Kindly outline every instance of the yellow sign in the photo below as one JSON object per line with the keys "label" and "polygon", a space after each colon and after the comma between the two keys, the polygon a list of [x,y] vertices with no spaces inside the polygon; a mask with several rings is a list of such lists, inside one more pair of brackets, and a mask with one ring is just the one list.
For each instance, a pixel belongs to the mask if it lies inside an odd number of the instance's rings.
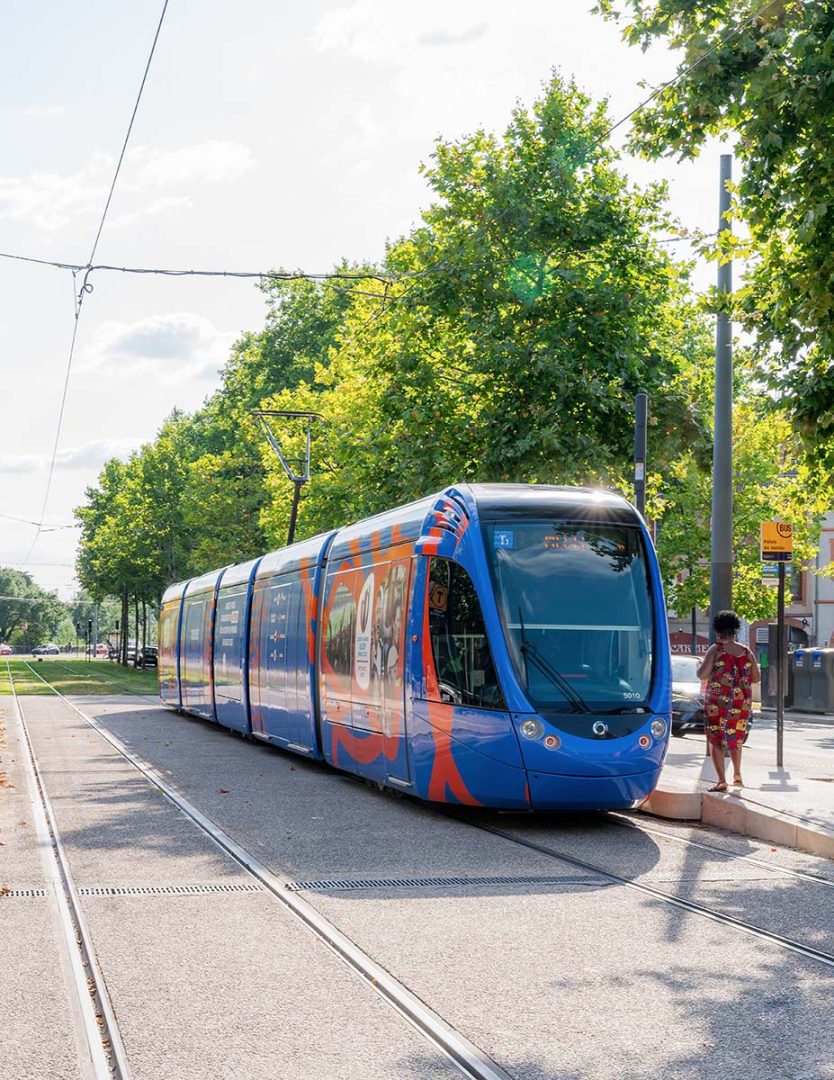
{"label": "yellow sign", "polygon": [[793,548],[792,525],[784,522],[763,522],[761,526],[761,558],[763,562],[791,561]]}

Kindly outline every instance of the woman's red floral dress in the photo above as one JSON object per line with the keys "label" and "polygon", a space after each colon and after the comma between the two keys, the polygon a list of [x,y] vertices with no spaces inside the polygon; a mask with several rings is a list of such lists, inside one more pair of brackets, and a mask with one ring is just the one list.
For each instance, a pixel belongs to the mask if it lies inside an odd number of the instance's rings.
{"label": "woman's red floral dress", "polygon": [[713,745],[726,744],[727,749],[735,750],[743,741],[752,707],[752,691],[751,686],[752,658],[748,651],[736,656],[726,650],[719,643],[705,695],[705,706],[707,741]]}

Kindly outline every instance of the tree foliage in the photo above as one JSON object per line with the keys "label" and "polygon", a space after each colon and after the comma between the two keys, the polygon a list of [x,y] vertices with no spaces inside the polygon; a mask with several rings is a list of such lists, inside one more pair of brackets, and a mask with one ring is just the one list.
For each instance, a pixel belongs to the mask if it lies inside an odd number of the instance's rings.
{"label": "tree foliage", "polygon": [[[690,286],[687,265],[676,263],[657,238],[669,229],[662,187],[637,188],[626,180],[605,137],[609,119],[572,85],[554,76],[532,109],[518,107],[502,136],[481,131],[455,142],[440,141],[425,173],[435,198],[417,227],[389,245],[383,267],[336,267],[358,277],[325,283],[274,281],[262,286],[268,304],[264,330],[244,335],[233,349],[217,392],[192,416],[173,414],[153,441],[124,462],[109,462],[78,513],[83,529],[79,575],[94,597],[116,592],[156,600],[169,582],[259,554],[285,542],[293,489],[251,412],[258,407],[315,412],[312,480],[304,491],[296,539],[341,525],[463,480],[601,484],[630,494],[635,393],[650,394],[649,456],[654,471],[652,515],[663,522],[659,540],[673,603],[680,610],[706,603],[704,567],[708,565],[712,394],[711,331]],[[780,514],[803,528],[798,547],[810,544],[817,505],[813,480],[804,471],[786,482],[782,474],[806,468],[787,421],[763,412],[762,402],[742,380],[738,415],[737,563],[744,611],[751,617],[769,605],[772,596],[753,582],[759,517]],[[304,457],[304,424],[283,419],[272,425],[287,457]]]}
{"label": "tree foliage", "polygon": [[734,188],[736,218],[749,229],[749,239],[728,235],[714,253],[722,257],[734,253],[748,256],[751,268],[735,299],[735,317],[754,334],[759,365],[810,445],[829,455],[829,468],[834,467],[834,126],[834,5],[800,0],[712,0],[695,4],[688,0],[599,0],[597,7],[608,17],[630,16],[623,35],[628,42],[645,48],[658,37],[680,51],[679,78],[634,118],[632,147],[651,157],[669,154],[694,157],[710,135],[733,134],[744,174]]}
{"label": "tree foliage", "polygon": [[66,622],[66,610],[56,594],[37,586],[29,574],[9,568],[0,567],[0,642],[9,643],[25,647],[56,637]]}
{"label": "tree foliage", "polygon": [[[702,362],[710,347],[706,328],[690,295],[687,268],[673,262],[655,238],[667,224],[663,188],[636,189],[617,168],[613,151],[605,144],[606,114],[573,86],[555,76],[531,111],[518,106],[503,137],[481,131],[456,143],[439,142],[425,174],[437,198],[413,233],[388,247],[386,269],[398,278],[381,299],[358,296],[347,311],[327,363],[316,366],[317,386],[304,384],[269,398],[274,407],[306,407],[322,413],[314,451],[319,470],[304,507],[304,530],[315,530],[422,495],[453,480],[629,484],[635,394],[643,389],[652,396],[653,452],[665,462],[682,436],[703,455],[707,441],[704,419],[680,372]],[[264,515],[272,539],[279,539],[286,524],[287,506],[274,500]],[[276,492],[290,489],[267,457],[271,484]]]}

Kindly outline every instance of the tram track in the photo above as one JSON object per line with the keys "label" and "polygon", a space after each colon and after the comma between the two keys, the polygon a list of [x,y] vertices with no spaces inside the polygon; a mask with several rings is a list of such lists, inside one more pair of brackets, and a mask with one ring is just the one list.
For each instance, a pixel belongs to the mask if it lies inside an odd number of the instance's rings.
{"label": "tram track", "polygon": [[[261,886],[349,967],[365,985],[379,996],[471,1080],[512,1080],[511,1076],[486,1054],[456,1030],[361,949],[292,888],[292,882],[273,872],[167,783],[154,767],[134,753],[93,718],[88,716],[38,673],[27,661],[31,670],[54,694],[147,779],[160,793],[231,859],[259,882]],[[111,1072],[107,1074],[121,1080],[122,1074]]]}
{"label": "tram track", "polygon": [[53,903],[62,955],[73,995],[72,1011],[80,1020],[76,1034],[83,1075],[99,1080],[130,1080],[130,1071],[113,1008],[93,946],[44,782],[8,660],[6,664],[15,713],[22,734],[23,764],[29,789],[33,818],[47,889]]}
{"label": "tram track", "polygon": [[[625,877],[597,864],[579,858],[545,844],[519,837],[493,826],[463,818],[458,814],[434,808],[439,815],[501,838],[517,846],[523,847],[599,877],[609,882],[643,894],[672,906],[741,932],[834,969],[834,954],[825,951],[726,913],[632,878]],[[812,878],[816,883],[829,884],[820,879]],[[774,868],[778,874],[783,868]]]}
{"label": "tram track", "polygon": [[673,843],[701,850],[733,860],[738,860],[745,865],[756,866],[776,875],[823,886],[834,889],[834,880],[811,872],[788,867],[779,866],[765,860],[709,844],[686,837],[677,836],[667,831],[649,826],[642,822],[639,823],[622,818],[616,813],[611,813],[607,816],[613,825],[642,834],[659,836]]}

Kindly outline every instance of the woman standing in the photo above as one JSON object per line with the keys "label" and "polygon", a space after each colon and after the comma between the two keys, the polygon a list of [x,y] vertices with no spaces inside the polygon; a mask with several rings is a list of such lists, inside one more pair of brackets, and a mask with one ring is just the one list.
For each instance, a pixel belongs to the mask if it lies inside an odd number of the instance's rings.
{"label": "woman standing", "polygon": [[719,780],[710,791],[727,791],[724,756],[725,746],[729,752],[734,771],[732,785],[742,787],[741,760],[743,742],[752,706],[752,684],[760,681],[760,671],[756,660],[750,649],[736,642],[735,637],[741,623],[735,612],[727,610],[718,613],[712,621],[717,640],[709,649],[697,670],[698,678],[707,681],[704,706],[706,735],[711,757]]}

